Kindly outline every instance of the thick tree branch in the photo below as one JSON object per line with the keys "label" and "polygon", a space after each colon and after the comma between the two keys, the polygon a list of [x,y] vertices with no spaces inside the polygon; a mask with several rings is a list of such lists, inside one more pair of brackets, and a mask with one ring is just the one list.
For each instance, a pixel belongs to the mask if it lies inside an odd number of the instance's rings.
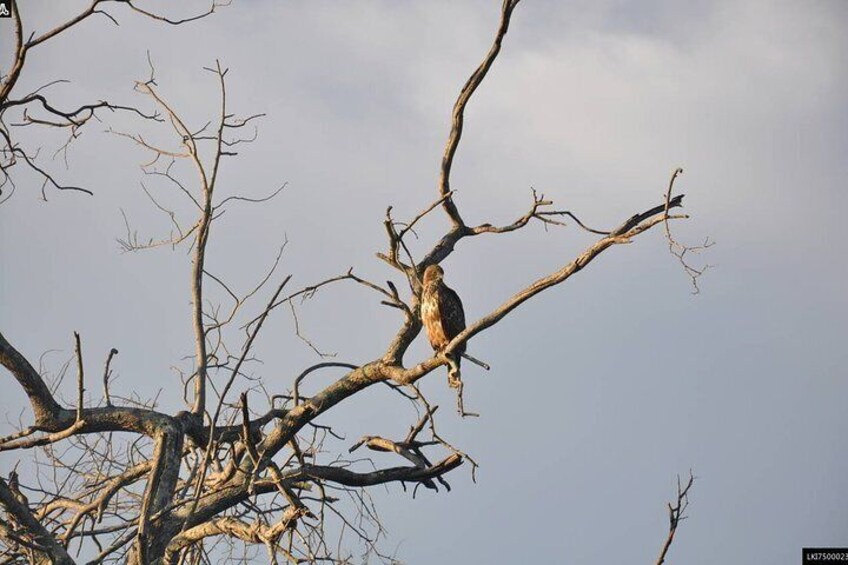
{"label": "thick tree branch", "polygon": [[353,487],[361,487],[370,486],[392,482],[423,482],[442,475],[462,464],[463,460],[461,455],[455,453],[427,468],[413,467],[396,467],[365,473],[357,473],[341,467],[321,466],[314,466],[310,465],[287,474],[285,478],[298,480],[313,479],[319,479]]}
{"label": "thick tree branch", "polygon": [[168,427],[163,427],[156,438],[156,445],[153,456],[153,466],[146,487],[141,508],[141,512],[137,534],[136,550],[140,558],[140,563],[147,563],[145,555],[160,555],[169,541],[159,534],[160,528],[155,525],[151,528],[150,523],[152,516],[169,506],[172,502],[181,466],[181,459],[184,435],[180,425],[173,425]]}
{"label": "thick tree branch", "polygon": [[0,334],[0,363],[13,375],[25,392],[32,406],[36,423],[36,427],[46,425],[58,416],[62,409],[39,374],[25,358],[8,342],[1,332]]}

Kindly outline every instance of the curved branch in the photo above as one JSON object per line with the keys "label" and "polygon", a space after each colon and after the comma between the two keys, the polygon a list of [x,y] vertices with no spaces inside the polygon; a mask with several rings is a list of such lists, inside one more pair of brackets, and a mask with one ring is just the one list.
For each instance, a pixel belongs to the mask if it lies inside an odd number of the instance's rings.
{"label": "curved branch", "polygon": [[[0,334],[0,362],[16,379],[27,395],[34,413],[35,424],[25,431],[8,438],[4,444],[0,447],[0,451],[14,449],[28,448],[52,443],[77,434],[82,434],[113,431],[135,432],[152,437],[165,426],[173,425],[175,418],[150,409],[112,406],[93,408],[86,408],[80,411],[66,409],[59,404],[40,375],[26,359]],[[28,436],[37,431],[53,432],[46,436],[30,440],[14,441],[19,438]]]}
{"label": "curved branch", "polygon": [[39,374],[26,359],[8,342],[1,332],[0,334],[0,362],[8,371],[12,373],[27,395],[32,406],[37,426],[45,425],[57,417],[62,409]]}
{"label": "curved branch", "polygon": [[500,52],[502,41],[508,30],[512,12],[520,0],[504,0],[502,7],[501,21],[492,46],[484,59],[464,85],[453,107],[451,130],[447,141],[442,160],[439,183],[439,193],[444,199],[442,204],[445,211],[455,226],[463,226],[464,223],[451,196],[450,177],[453,160],[459,145],[463,128],[465,107],[477,88],[483,80]]}
{"label": "curved branch", "polygon": [[359,366],[342,362],[323,362],[314,365],[306,369],[294,380],[293,389],[293,402],[296,407],[300,403],[299,390],[299,386],[303,379],[311,373],[324,368],[336,367],[345,368],[353,370],[356,370]]}
{"label": "curved branch", "polygon": [[213,14],[217,8],[228,6],[231,2],[221,2],[213,1],[207,11],[189,17],[178,19],[173,19],[142,9],[137,6],[130,0],[112,0],[117,2],[124,3],[129,6],[132,10],[145,16],[151,19],[175,26],[199,20]]}

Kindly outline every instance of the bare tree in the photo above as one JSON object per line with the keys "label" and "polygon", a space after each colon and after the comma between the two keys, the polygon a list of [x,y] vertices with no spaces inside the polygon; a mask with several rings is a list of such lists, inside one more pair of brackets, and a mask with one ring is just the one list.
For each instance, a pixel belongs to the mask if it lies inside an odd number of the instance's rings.
{"label": "bare tree", "polygon": [[[71,110],[60,110],[38,91],[17,98],[13,93],[29,51],[96,14],[115,20],[103,7],[115,3],[170,24],[181,24],[216,11],[216,4],[194,18],[175,20],[144,11],[127,0],[95,0],[85,12],[43,35],[26,38],[20,13],[15,10],[16,58],[0,89],[0,124],[4,183],[14,184],[11,168],[21,162],[41,176],[42,187],[87,189],[62,185],[17,143],[4,119],[6,111],[22,110],[25,124],[66,128],[72,140],[79,128],[101,111],[124,111],[171,131],[171,145],[157,145],[138,132],[112,131],[149,153],[143,172],[185,198],[195,215],[188,220],[149,195],[174,224],[171,235],[142,241],[129,226],[121,245],[127,251],[182,245],[190,247],[192,320],[194,332],[193,370],[184,376],[186,410],[173,414],[110,394],[111,363],[118,350],[108,352],[102,377],[102,399],[86,406],[84,392],[95,380],[84,372],[83,340],[75,332],[76,404],[62,402],[42,373],[1,333],[0,361],[27,395],[32,409],[32,424],[0,440],[0,451],[31,453],[39,479],[25,482],[14,470],[0,484],[2,558],[5,563],[73,563],[82,554],[88,563],[205,563],[221,552],[234,556],[245,546],[264,546],[272,563],[352,562],[352,554],[331,541],[330,534],[349,534],[363,546],[363,555],[394,563],[377,545],[383,530],[366,488],[389,483],[448,490],[447,474],[472,459],[441,436],[437,430],[436,409],[421,392],[418,381],[445,366],[455,371],[453,353],[533,297],[568,280],[604,252],[663,224],[671,248],[683,262],[686,248],[671,237],[670,222],[688,217],[674,212],[684,196],[672,194],[679,169],[674,172],[664,201],[638,212],[608,231],[590,228],[570,211],[556,209],[551,201],[534,192],[529,208],[508,225],[467,224],[453,197],[450,171],[462,137],[464,110],[500,52],[517,0],[505,0],[493,46],[462,88],[452,111],[452,123],[442,160],[437,191],[431,203],[407,221],[396,220],[389,206],[384,221],[388,248],[377,256],[395,270],[404,284],[371,282],[349,270],[302,288],[289,289],[291,275],[277,276],[280,254],[253,290],[241,296],[209,269],[207,257],[217,219],[233,202],[260,202],[274,197],[282,187],[259,199],[246,198],[220,184],[221,166],[256,137],[246,133],[261,114],[238,117],[227,104],[227,70],[218,63],[207,69],[216,78],[220,110],[202,129],[191,128],[162,92],[153,77],[136,83],[136,91],[155,105],[155,114],[102,101]],[[419,311],[423,270],[448,258],[460,240],[518,231],[535,222],[562,228],[567,220],[598,237],[594,243],[557,270],[531,283],[458,333],[444,349],[424,359],[407,360],[407,350],[423,329]],[[254,381],[246,389],[244,367],[255,359],[254,343],[269,316],[328,285],[356,283],[400,314],[398,330],[380,356],[360,365],[326,359],[305,368],[274,368],[295,375],[286,389]],[[372,386],[389,387],[400,400],[420,407],[405,437],[364,436],[348,448],[393,453],[401,458],[395,467],[368,467],[370,460],[323,453],[324,440],[339,433],[316,420],[336,406]],[[441,210],[449,220],[449,227],[422,257],[414,257],[406,240],[417,224]],[[341,378],[310,396],[301,393],[304,381],[318,372],[342,370]],[[692,481],[680,494],[663,557],[669,548]],[[207,286],[216,285],[230,298],[228,306],[209,304]],[[259,308],[253,303],[268,284],[270,298]],[[466,416],[458,386],[458,410]],[[703,271],[692,269],[693,280]]]}

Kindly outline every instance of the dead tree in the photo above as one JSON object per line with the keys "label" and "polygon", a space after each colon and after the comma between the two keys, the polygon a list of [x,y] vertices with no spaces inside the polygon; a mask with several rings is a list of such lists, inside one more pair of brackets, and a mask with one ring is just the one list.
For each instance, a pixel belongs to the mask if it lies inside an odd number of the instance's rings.
{"label": "dead tree", "polygon": [[[328,531],[352,533],[367,553],[390,563],[395,559],[380,553],[377,542],[383,530],[368,496],[368,487],[393,483],[433,489],[449,488],[445,475],[465,463],[477,467],[472,459],[437,433],[436,411],[416,383],[450,363],[451,353],[502,320],[528,300],[570,279],[604,252],[629,242],[659,224],[665,227],[669,243],[683,261],[683,246],[671,238],[670,222],[688,217],[677,212],[684,196],[674,194],[675,170],[664,201],[654,203],[607,230],[589,228],[570,211],[559,209],[535,191],[528,209],[507,225],[468,224],[454,199],[450,171],[462,137],[464,109],[499,54],[518,0],[505,0],[492,48],[462,88],[456,101],[433,202],[407,221],[397,221],[388,207],[384,222],[388,248],[377,256],[393,269],[399,282],[376,283],[348,271],[302,288],[289,289],[291,275],[277,276],[280,255],[253,291],[240,296],[208,267],[207,258],[218,216],[236,201],[260,202],[275,196],[281,188],[260,199],[246,198],[221,183],[219,171],[252,136],[244,134],[261,115],[237,117],[227,104],[227,70],[218,64],[207,69],[214,76],[220,98],[219,113],[200,130],[189,126],[152,78],[136,83],[136,90],[157,107],[153,114],[105,102],[61,111],[39,91],[16,98],[14,90],[29,52],[95,14],[115,19],[102,8],[115,3],[174,25],[186,22],[144,12],[127,0],[95,0],[84,13],[47,33],[27,39],[21,15],[15,10],[16,60],[0,87],[0,132],[5,183],[13,184],[11,168],[21,162],[41,176],[43,186],[66,190],[15,139],[3,116],[17,107],[30,124],[67,128],[71,136],[99,111],[126,111],[171,130],[171,145],[158,146],[138,133],[113,131],[150,154],[143,171],[185,197],[196,215],[189,221],[156,202],[171,218],[175,230],[166,238],[141,241],[129,227],[121,244],[126,251],[181,245],[190,248],[192,321],[194,336],[193,370],[184,376],[187,410],[172,414],[110,395],[109,382],[115,349],[108,353],[102,378],[103,397],[97,404],[85,404],[83,391],[96,381],[83,371],[84,343],[75,333],[76,403],[62,403],[33,363],[14,346],[14,328],[4,328],[0,338],[0,362],[29,397],[33,423],[0,440],[0,450],[34,458],[37,469],[50,468],[49,480],[33,482],[13,471],[0,481],[0,503],[5,511],[0,523],[0,558],[5,563],[96,563],[114,562],[172,564],[209,562],[221,546],[265,546],[271,563],[351,562],[328,538]],[[408,359],[407,351],[422,330],[419,308],[422,271],[449,258],[459,241],[513,232],[535,223],[564,227],[566,219],[597,236],[596,242],[555,271],[531,283],[458,333],[441,353],[422,359]],[[324,360],[306,368],[275,368],[275,381],[245,388],[243,368],[255,358],[254,344],[268,317],[324,286],[352,283],[377,296],[400,315],[398,330],[380,356],[360,365]],[[373,385],[392,388],[400,400],[421,407],[405,437],[366,436],[349,447],[350,453],[362,448],[399,455],[397,466],[368,469],[364,463],[321,454],[324,438],[337,432],[315,420]],[[449,228],[417,259],[406,242],[418,223],[441,211],[449,220]],[[342,370],[341,377],[312,395],[302,394],[303,381],[318,372]],[[228,306],[209,306],[207,286],[220,286],[232,301]],[[270,298],[257,308],[254,301],[267,284]],[[293,377],[285,387],[277,376],[287,370]],[[235,328],[243,330],[240,344],[231,342]],[[674,518],[669,544],[679,518]]]}

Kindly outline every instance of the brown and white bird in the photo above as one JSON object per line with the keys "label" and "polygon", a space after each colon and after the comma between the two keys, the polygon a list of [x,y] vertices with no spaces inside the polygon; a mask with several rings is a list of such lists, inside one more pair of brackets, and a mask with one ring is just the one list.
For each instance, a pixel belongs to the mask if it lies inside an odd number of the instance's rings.
{"label": "brown and white bird", "polygon": [[[442,352],[454,337],[464,330],[466,326],[464,310],[461,300],[455,292],[443,282],[444,270],[438,265],[430,265],[425,269],[423,277],[423,290],[421,295],[420,310],[421,319],[431,346],[437,352]],[[451,387],[458,387],[460,383],[460,363],[467,345],[463,343],[453,351],[448,358],[451,364],[448,375],[448,382]]]}

